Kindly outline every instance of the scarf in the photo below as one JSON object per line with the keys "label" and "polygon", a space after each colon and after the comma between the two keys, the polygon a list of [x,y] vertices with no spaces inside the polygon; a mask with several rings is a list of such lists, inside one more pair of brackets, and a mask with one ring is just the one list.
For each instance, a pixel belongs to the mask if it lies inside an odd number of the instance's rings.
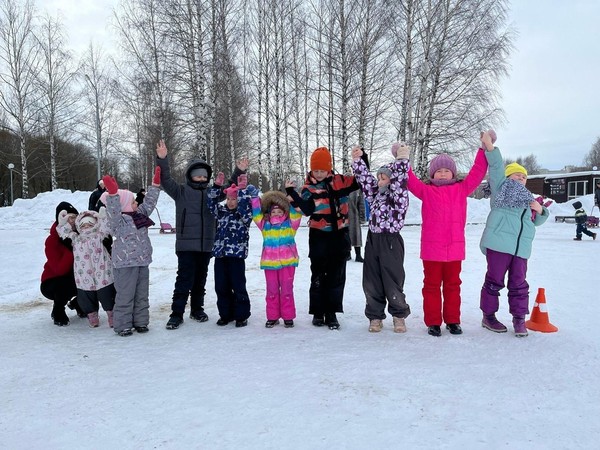
{"label": "scarf", "polygon": [[155,225],[155,222],[154,222],[147,216],[136,211],[137,212],[123,212],[122,214],[128,215],[131,216],[137,229],[139,229],[145,227],[149,227]]}
{"label": "scarf", "polygon": [[451,185],[456,183],[458,181],[454,178],[448,180],[436,179],[431,179],[431,184],[432,184],[439,187],[440,186]]}
{"label": "scarf", "polygon": [[493,202],[492,207],[505,208],[529,208],[531,203],[534,199],[530,191],[523,185],[517,181],[507,178],[502,184]]}

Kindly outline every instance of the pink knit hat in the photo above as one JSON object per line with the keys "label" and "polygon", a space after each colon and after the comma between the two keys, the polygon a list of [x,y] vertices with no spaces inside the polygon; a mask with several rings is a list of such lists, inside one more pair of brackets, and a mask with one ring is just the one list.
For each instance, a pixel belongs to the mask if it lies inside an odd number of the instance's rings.
{"label": "pink knit hat", "polygon": [[453,159],[447,154],[440,154],[431,160],[429,167],[429,175],[431,179],[433,179],[435,172],[440,169],[444,168],[450,170],[452,173],[454,179],[457,172],[455,163]]}
{"label": "pink knit hat", "polygon": [[[135,200],[135,195],[131,191],[124,189],[118,189],[117,194],[119,195],[119,199],[121,208],[121,212],[133,212],[132,205],[134,198]],[[105,206],[107,203],[108,192],[105,192],[101,195],[100,200]]]}
{"label": "pink knit hat", "polygon": [[239,190],[235,183],[231,185],[231,186],[225,189],[224,190],[224,194],[225,192],[227,198],[233,199],[237,199],[238,197],[238,190]]}

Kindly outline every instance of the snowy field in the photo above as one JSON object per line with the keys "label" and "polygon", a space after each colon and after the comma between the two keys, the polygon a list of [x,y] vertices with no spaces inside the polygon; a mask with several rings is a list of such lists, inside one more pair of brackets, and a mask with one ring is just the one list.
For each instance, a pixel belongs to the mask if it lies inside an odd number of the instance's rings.
{"label": "snowy field", "polygon": [[[0,449],[373,449],[377,448],[436,449],[597,449],[600,438],[600,356],[599,241],[574,242],[575,224],[554,223],[553,216],[539,229],[529,263],[530,309],[538,288],[545,288],[550,320],[560,331],[548,334],[534,332],[520,340],[511,333],[495,334],[480,327],[479,294],[485,271],[485,260],[477,246],[490,205],[488,200],[469,200],[468,250],[462,276],[462,336],[429,337],[423,322],[421,299],[422,265],[419,256],[419,200],[412,199],[403,234],[406,247],[406,295],[412,310],[406,334],[394,334],[389,316],[381,334],[368,333],[361,282],[361,264],[350,261],[340,331],[312,327],[308,313],[309,261],[307,257],[308,230],[302,226],[296,236],[301,258],[294,285],[298,315],[294,329],[265,328],[264,276],[259,267],[261,236],[253,225],[246,275],[253,309],[248,328],[218,327],[211,263],[206,308],[211,321],[199,324],[187,318],[180,330],[166,330],[175,275],[174,235],[159,235],[158,226],[150,231],[154,248],[150,292],[150,333],[122,338],[107,327],[104,313],[100,328],[94,329],[68,309],[72,325],[57,328],[50,319],[51,303],[39,293],[39,279],[45,259],[43,246],[58,203],[64,199],[85,210],[89,193],[58,190],[29,200],[16,200],[14,207],[0,208],[0,250],[2,257],[0,305]],[[162,221],[174,224],[174,203],[162,193],[159,204]],[[572,215],[571,203],[550,206],[551,215]],[[510,325],[505,290],[498,319]],[[593,202],[592,195],[580,198],[589,213]]]}

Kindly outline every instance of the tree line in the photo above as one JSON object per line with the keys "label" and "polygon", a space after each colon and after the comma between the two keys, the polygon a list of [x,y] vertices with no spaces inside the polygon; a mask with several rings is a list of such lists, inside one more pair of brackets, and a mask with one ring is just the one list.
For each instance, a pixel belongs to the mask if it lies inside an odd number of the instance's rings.
{"label": "tree line", "polygon": [[499,81],[507,74],[507,56],[512,48],[513,32],[507,22],[507,0],[122,0],[114,11],[112,23],[118,46],[108,51],[92,42],[83,55],[76,55],[68,48],[68,37],[61,19],[39,13],[33,0],[0,0],[0,183],[6,187],[6,163],[13,162],[18,171],[20,195],[25,198],[51,188],[92,189],[99,171],[112,174],[134,189],[147,185],[152,175],[156,141],[166,140],[176,177],[181,175],[190,157],[203,157],[218,171],[230,171],[239,157],[249,157],[251,181],[264,189],[279,188],[289,174],[301,181],[309,166],[310,152],[319,145],[330,148],[337,172],[349,172],[348,155],[353,145],[361,145],[376,164],[387,162],[390,143],[399,139],[411,145],[411,157],[416,173],[424,176],[429,158],[443,151],[470,162],[481,130],[498,125],[504,118],[497,104]]}

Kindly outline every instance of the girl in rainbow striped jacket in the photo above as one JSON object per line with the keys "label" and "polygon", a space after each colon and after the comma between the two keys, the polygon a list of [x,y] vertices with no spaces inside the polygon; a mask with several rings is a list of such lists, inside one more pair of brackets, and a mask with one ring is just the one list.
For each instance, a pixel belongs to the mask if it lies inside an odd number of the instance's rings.
{"label": "girl in rainbow striped jacket", "polygon": [[252,202],[253,221],[262,232],[263,240],[260,268],[265,271],[266,285],[266,328],[273,328],[282,317],[286,328],[293,328],[296,315],[293,287],[295,272],[299,259],[295,241],[295,236],[301,220],[301,214],[291,205],[285,193],[277,191],[270,191],[263,194],[262,198],[258,197],[258,190],[251,192]]}

